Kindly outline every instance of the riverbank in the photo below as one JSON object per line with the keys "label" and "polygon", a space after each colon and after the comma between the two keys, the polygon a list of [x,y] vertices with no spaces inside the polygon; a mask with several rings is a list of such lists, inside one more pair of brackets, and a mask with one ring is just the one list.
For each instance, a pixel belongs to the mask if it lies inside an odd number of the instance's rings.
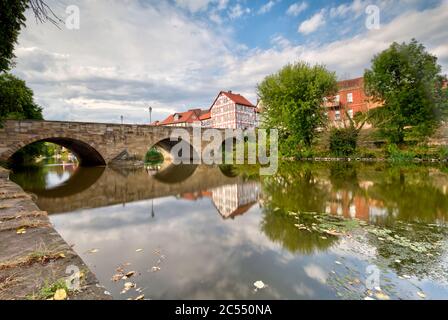
{"label": "riverbank", "polygon": [[[53,228],[45,211],[41,211],[33,201],[33,196],[25,192],[17,185],[9,180],[9,171],[0,166],[0,300],[36,299],[52,299],[57,289],[63,289],[67,294],[69,299],[77,300],[104,299],[112,299],[99,284],[95,276],[87,267],[79,256],[74,251]],[[79,289],[68,289],[64,280],[70,276],[79,279]]]}

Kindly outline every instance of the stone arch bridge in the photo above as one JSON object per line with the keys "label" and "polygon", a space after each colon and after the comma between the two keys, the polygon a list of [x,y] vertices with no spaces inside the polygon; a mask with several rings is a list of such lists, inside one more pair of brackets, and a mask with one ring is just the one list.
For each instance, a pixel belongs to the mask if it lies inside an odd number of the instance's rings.
{"label": "stone arch bridge", "polygon": [[[46,121],[28,120],[5,120],[0,129],[0,161],[8,161],[13,154],[25,146],[38,141],[51,142],[62,146],[72,151],[78,158],[82,166],[96,166],[105,165],[117,160],[129,158],[142,160],[147,151],[153,146],[157,145],[168,154],[175,142],[170,141],[170,137],[174,129],[180,129],[176,127],[171,127],[125,124],[89,123],[85,122]],[[188,132],[191,140],[193,133],[193,128],[181,128]],[[210,142],[201,141],[203,147]],[[225,130],[221,130],[223,138]]]}

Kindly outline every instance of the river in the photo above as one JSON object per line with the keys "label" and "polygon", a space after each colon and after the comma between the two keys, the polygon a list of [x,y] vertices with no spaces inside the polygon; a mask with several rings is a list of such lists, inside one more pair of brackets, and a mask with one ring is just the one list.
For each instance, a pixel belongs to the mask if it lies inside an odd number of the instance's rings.
{"label": "river", "polygon": [[[144,293],[146,299],[448,299],[448,236],[446,225],[448,214],[448,171],[445,167],[433,166],[345,163],[304,163],[281,163],[276,176],[260,177],[256,167],[180,166],[133,168],[79,168],[72,163],[45,165],[38,168],[15,169],[10,178],[29,192],[36,194],[38,207],[48,212],[55,228],[82,258],[108,292],[116,299],[130,299]],[[136,273],[127,279],[118,279],[130,271]],[[132,287],[125,288],[126,281],[132,283]]]}

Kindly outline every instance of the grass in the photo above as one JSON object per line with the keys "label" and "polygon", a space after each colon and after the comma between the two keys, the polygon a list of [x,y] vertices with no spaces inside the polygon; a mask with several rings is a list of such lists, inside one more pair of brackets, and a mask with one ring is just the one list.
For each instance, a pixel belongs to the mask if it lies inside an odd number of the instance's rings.
{"label": "grass", "polygon": [[8,275],[4,276],[0,276],[0,299],[3,299],[2,294],[5,291],[9,288],[16,285],[22,281],[23,279],[24,278],[18,277],[16,273],[15,273]]}
{"label": "grass", "polygon": [[8,261],[0,264],[0,271],[3,270],[11,269],[24,266],[28,266],[36,263],[45,264],[51,261],[55,261],[56,260],[61,259],[65,256],[64,252],[59,251],[57,252],[52,252],[44,248],[41,248],[34,251],[29,254],[25,257],[17,259],[18,260]]}
{"label": "grass", "polygon": [[57,290],[62,289],[64,289],[67,293],[69,292],[69,288],[67,286],[65,279],[59,279],[54,282],[50,283],[49,281],[46,281],[43,287],[41,287],[37,293],[33,293],[27,296],[28,301],[29,300],[45,300],[53,298]]}
{"label": "grass", "polygon": [[52,227],[50,223],[46,221],[45,222],[41,221],[34,221],[28,218],[27,218],[20,220],[19,223],[18,223],[11,226],[7,226],[4,228],[0,229],[0,231],[8,231],[22,229],[22,228],[26,229],[43,228],[47,228]]}

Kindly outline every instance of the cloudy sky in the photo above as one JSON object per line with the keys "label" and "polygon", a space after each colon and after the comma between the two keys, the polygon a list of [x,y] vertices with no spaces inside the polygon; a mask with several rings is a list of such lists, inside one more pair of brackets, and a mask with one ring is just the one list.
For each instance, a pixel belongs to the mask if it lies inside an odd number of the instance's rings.
{"label": "cloudy sky", "polygon": [[[393,41],[409,41],[413,36],[439,57],[444,73],[448,73],[448,0],[357,0],[335,1],[307,0],[301,1],[283,0],[66,0],[46,0],[62,20],[68,21],[69,29],[64,22],[57,28],[49,23],[38,25],[29,11],[26,29],[22,31],[16,51],[17,65],[13,72],[25,80],[35,93],[36,99],[43,107],[45,119],[56,120],[118,122],[122,114],[126,123],[145,123],[149,121],[148,106],[153,106],[153,120],[162,119],[173,111],[199,107],[208,108],[220,90],[234,90],[256,103],[256,85],[265,76],[274,72],[287,63],[302,60],[312,63],[323,63],[331,70],[336,71],[340,79],[361,76],[374,54],[384,49]],[[366,28],[366,20],[371,21],[365,8],[375,4],[380,11],[380,29]],[[79,28],[73,28],[73,13],[71,5],[79,9]]]}

